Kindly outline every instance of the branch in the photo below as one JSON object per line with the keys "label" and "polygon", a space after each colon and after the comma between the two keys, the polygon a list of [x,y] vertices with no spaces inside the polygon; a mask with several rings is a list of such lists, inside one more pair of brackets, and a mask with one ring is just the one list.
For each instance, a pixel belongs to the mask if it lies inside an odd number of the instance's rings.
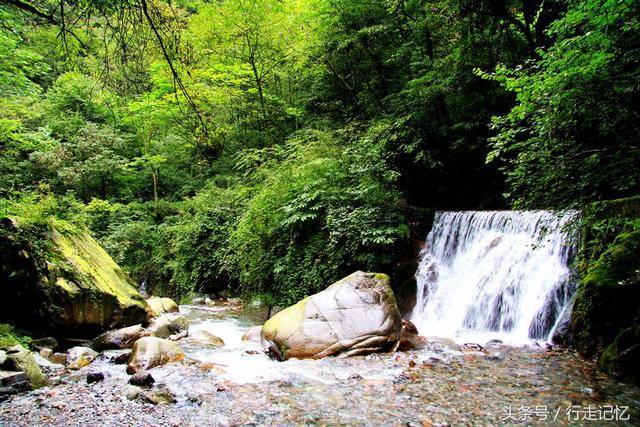
{"label": "branch", "polygon": [[53,14],[48,14],[38,9],[36,6],[21,0],[0,0],[0,4],[4,4],[12,6],[37,16],[46,20],[51,24],[58,25],[58,23],[55,18]]}

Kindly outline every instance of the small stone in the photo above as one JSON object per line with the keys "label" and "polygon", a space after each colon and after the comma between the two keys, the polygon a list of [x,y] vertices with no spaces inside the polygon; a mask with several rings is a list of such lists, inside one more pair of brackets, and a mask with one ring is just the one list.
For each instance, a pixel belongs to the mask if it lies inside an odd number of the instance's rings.
{"label": "small stone", "polygon": [[175,398],[166,388],[162,387],[155,390],[147,391],[143,391],[140,395],[141,399],[153,404],[171,404],[176,402]]}
{"label": "small stone", "polygon": [[141,371],[143,372],[138,372],[133,375],[129,380],[129,384],[136,386],[145,387],[150,387],[156,381],[150,373],[146,371]]}
{"label": "small stone", "polygon": [[48,360],[53,353],[53,350],[50,348],[42,348],[39,352],[40,356]]}
{"label": "small stone", "polygon": [[86,379],[88,384],[90,384],[98,382],[103,381],[105,377],[103,373],[101,372],[89,372],[87,375]]}
{"label": "small stone", "polygon": [[132,350],[124,349],[126,350],[111,350],[105,351],[100,354],[99,358],[108,362],[108,363],[119,364],[123,364],[127,363],[132,353]]}
{"label": "small stone", "polygon": [[130,400],[134,400],[138,398],[142,392],[142,389],[139,387],[131,385],[126,385],[128,386],[125,386],[123,394]]}

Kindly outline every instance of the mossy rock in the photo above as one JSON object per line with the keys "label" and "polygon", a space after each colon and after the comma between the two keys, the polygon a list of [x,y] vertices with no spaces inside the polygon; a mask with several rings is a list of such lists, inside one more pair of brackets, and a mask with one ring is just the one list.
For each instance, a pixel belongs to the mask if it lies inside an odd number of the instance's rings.
{"label": "mossy rock", "polygon": [[[582,264],[583,274],[578,289],[572,314],[570,343],[580,350],[585,356],[597,358],[599,367],[606,372],[636,382],[640,381],[635,361],[640,354],[640,344],[638,331],[640,330],[640,219],[616,217],[617,235],[609,242],[600,243],[605,249],[586,254]],[[617,214],[639,214],[627,205],[634,205],[627,199],[624,204],[625,209],[613,211]],[[606,204],[609,210],[614,203]]]}
{"label": "mossy rock", "polygon": [[0,303],[0,318],[24,329],[61,335],[90,336],[107,329],[146,322],[150,315],[149,307],[128,277],[106,252],[87,232],[62,221],[56,221],[54,225],[41,225],[43,242],[34,242],[24,238],[20,219],[5,219],[0,224],[0,280],[3,297]]}

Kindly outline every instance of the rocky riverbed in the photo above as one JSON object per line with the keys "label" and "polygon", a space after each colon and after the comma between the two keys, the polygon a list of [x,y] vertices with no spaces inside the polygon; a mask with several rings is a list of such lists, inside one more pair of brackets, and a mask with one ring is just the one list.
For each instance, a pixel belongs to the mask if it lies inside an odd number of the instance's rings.
{"label": "rocky riverbed", "polygon": [[[482,352],[469,348],[462,351],[460,345],[444,339],[419,339],[419,349],[338,359],[273,361],[263,354],[255,343],[240,340],[247,327],[264,322],[264,313],[246,311],[234,305],[217,307],[183,306],[180,310],[191,320],[190,332],[207,331],[225,340],[224,347],[208,346],[184,339],[179,342],[187,357],[186,361],[149,369],[156,383],[149,388],[137,389],[144,394],[130,401],[134,389],[128,383],[126,365],[110,363],[107,357],[100,357],[88,366],[73,372],[53,368],[48,372],[52,385],[34,391],[13,396],[0,405],[0,424],[21,426],[46,425],[290,425],[294,424],[405,425],[462,425],[518,423],[539,424],[637,424],[640,419],[640,390],[599,373],[591,363],[566,350],[534,346],[510,347],[495,343]],[[91,372],[103,373],[104,380],[89,384],[86,375]]]}

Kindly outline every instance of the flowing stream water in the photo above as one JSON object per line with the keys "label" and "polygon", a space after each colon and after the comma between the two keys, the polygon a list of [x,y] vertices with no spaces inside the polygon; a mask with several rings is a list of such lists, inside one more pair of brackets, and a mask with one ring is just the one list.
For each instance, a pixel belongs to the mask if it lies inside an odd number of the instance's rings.
{"label": "flowing stream water", "polygon": [[[226,302],[211,306],[181,305],[180,310],[190,321],[190,333],[203,329],[225,340],[225,346],[216,348],[184,338],[178,342],[186,354],[186,361],[149,369],[156,382],[152,389],[168,390],[177,402],[169,405],[155,405],[125,397],[128,379],[124,366],[109,362],[109,350],[87,367],[71,372],[59,365],[47,368],[51,385],[25,394],[15,395],[0,404],[0,425],[138,425],[142,426],[263,425],[491,425],[514,424],[541,425],[586,425],[585,416],[597,415],[593,425],[637,425],[640,418],[640,389],[617,381],[598,371],[593,363],[582,359],[572,351],[536,343],[550,338],[555,324],[567,308],[573,290],[568,266],[576,237],[567,226],[577,215],[574,211],[559,215],[546,212],[439,212],[423,252],[418,275],[420,290],[413,318],[422,335],[414,339],[415,349],[338,359],[274,361],[262,352],[258,344],[241,340],[245,330],[266,320],[266,312]],[[459,341],[484,343],[493,338],[504,338],[504,343],[493,341],[482,351],[466,351]],[[104,381],[87,384],[87,372],[103,372]]]}
{"label": "flowing stream water", "polygon": [[[487,347],[487,353],[464,353],[453,340],[437,338],[417,338],[417,349],[401,352],[376,354],[339,359],[272,361],[254,344],[240,340],[246,329],[265,320],[265,314],[237,306],[208,307],[200,306],[180,306],[181,311],[190,319],[190,331],[204,329],[224,339],[227,345],[220,348],[207,347],[184,339],[179,342],[187,357],[186,363],[175,363],[149,369],[156,381],[154,388],[165,387],[176,397],[176,404],[153,405],[124,397],[128,379],[124,365],[109,363],[107,357],[100,357],[90,365],[78,371],[52,370],[51,385],[26,394],[15,395],[0,404],[0,425],[32,426],[37,425],[173,426],[232,425],[499,425],[509,422],[506,418],[519,408],[537,408],[538,413],[527,420],[527,424],[546,425],[556,417],[554,424],[584,425],[583,421],[573,419],[575,412],[567,415],[569,409],[580,411],[589,408],[622,408],[629,417],[627,424],[632,425],[640,418],[640,392],[636,387],[620,383],[597,371],[593,364],[566,350],[545,348],[534,345],[512,346],[497,344]],[[93,371],[104,372],[105,380],[87,385],[86,374]],[[601,421],[593,425],[620,425],[619,421]]]}
{"label": "flowing stream water", "polygon": [[493,338],[515,344],[529,343],[536,340],[549,341],[556,325],[569,306],[574,289],[569,263],[576,250],[577,234],[574,220],[580,215],[575,211],[557,213],[546,211],[471,211],[467,212],[437,212],[432,230],[427,237],[417,273],[418,295],[412,318],[421,334],[428,336],[452,337],[457,340],[483,343]]}

